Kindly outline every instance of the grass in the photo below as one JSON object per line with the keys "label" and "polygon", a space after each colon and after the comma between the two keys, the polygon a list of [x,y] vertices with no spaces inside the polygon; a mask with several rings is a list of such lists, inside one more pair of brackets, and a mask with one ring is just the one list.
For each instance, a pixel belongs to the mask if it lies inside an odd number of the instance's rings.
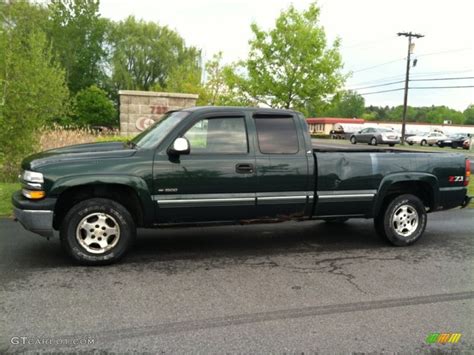
{"label": "grass", "polygon": [[[474,181],[473,183],[472,180],[468,186],[468,195],[474,197]],[[472,199],[468,207],[470,208],[474,208],[474,198]]]}
{"label": "grass", "polygon": [[7,217],[12,215],[11,195],[16,191],[20,189],[20,184],[16,183],[0,183],[0,216],[3,217]]}

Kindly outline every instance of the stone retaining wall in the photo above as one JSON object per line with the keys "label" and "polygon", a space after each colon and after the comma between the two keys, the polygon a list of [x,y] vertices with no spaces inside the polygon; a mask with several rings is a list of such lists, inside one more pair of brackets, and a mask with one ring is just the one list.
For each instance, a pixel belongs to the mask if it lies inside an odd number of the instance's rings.
{"label": "stone retaining wall", "polygon": [[193,94],[158,92],[119,90],[120,104],[120,131],[122,135],[135,135],[139,133],[161,118],[167,111],[195,106],[198,95]]}

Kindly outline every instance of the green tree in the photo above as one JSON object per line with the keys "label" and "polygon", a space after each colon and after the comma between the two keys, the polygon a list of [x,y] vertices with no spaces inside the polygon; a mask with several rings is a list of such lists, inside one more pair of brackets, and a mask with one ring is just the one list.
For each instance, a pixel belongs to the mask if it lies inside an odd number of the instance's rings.
{"label": "green tree", "polygon": [[363,97],[357,93],[353,91],[342,91],[335,95],[330,106],[325,113],[326,116],[351,118],[354,117],[361,117],[365,110],[365,101]]}
{"label": "green tree", "polygon": [[36,134],[41,126],[64,114],[67,108],[68,92],[65,82],[64,71],[55,63],[45,33],[41,31],[40,26],[33,26],[32,22],[38,20],[37,15],[43,11],[39,5],[22,2],[13,2],[2,8],[2,19],[0,37],[0,49],[3,57],[0,63],[0,82],[4,83],[3,88],[3,97],[0,103],[0,168],[3,178],[14,179],[18,173],[20,160],[25,156],[33,152],[36,148]]}
{"label": "green tree", "polygon": [[198,76],[195,69],[199,64],[200,51],[193,47],[187,47],[179,34],[165,26],[161,26],[152,22],[138,21],[133,17],[129,17],[125,20],[111,25],[109,40],[111,48],[111,62],[112,82],[115,89],[148,90],[155,88],[166,90],[168,86],[179,85],[176,81],[179,75],[185,72],[191,76]]}
{"label": "green tree", "polygon": [[474,125],[474,104],[470,104],[463,113],[464,118],[464,122],[465,124]]}
{"label": "green tree", "polygon": [[320,10],[314,2],[306,11],[298,12],[292,5],[285,11],[281,12],[275,23],[275,27],[267,32],[261,29],[255,23],[250,26],[255,37],[250,41],[250,51],[248,59],[240,64],[243,74],[236,74],[234,82],[244,94],[256,101],[273,107],[292,108],[307,112],[309,107],[317,107],[344,82],[345,78],[341,73],[342,61],[339,51],[339,40],[328,46],[324,28],[319,25]]}
{"label": "green tree", "polygon": [[443,121],[448,120],[455,124],[462,124],[464,120],[464,117],[462,113],[453,109],[449,108],[445,106],[435,106],[428,112],[426,114],[427,121],[433,123],[443,123]]}
{"label": "green tree", "polygon": [[74,110],[75,122],[80,125],[113,126],[118,126],[117,112],[111,100],[107,97],[107,93],[103,90],[94,85],[80,91],[79,91],[75,97],[75,108]]}
{"label": "green tree", "polygon": [[55,56],[60,62],[66,73],[67,84],[71,92],[74,94],[82,89],[98,83],[102,80],[104,75],[102,66],[106,53],[104,49],[104,42],[107,25],[107,21],[99,16],[99,0],[52,0],[49,5],[49,21],[48,32],[53,48]]}
{"label": "green tree", "polygon": [[206,74],[206,79],[201,91],[198,104],[203,105],[228,106],[248,106],[255,105],[256,103],[241,93],[236,84],[234,69],[234,65],[224,65],[222,62],[222,51],[212,56],[212,58],[205,64]]}

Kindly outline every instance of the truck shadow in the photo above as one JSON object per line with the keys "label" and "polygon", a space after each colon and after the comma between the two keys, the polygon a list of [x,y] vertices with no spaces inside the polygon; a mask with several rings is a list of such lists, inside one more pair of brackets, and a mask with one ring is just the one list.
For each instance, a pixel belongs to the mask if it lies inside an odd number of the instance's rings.
{"label": "truck shadow", "polygon": [[371,221],[365,221],[349,222],[339,225],[311,221],[299,223],[294,222],[273,224],[242,226],[199,227],[179,229],[140,230],[135,245],[124,262],[136,262],[140,260],[159,261],[188,258],[194,258],[198,259],[216,257],[268,256],[278,254],[317,252],[380,248],[389,246],[386,242],[375,234]]}

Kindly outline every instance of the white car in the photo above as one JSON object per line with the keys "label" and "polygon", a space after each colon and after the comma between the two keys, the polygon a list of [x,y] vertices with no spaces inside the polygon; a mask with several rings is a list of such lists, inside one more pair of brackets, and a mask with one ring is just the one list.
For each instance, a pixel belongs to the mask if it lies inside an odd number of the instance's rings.
{"label": "white car", "polygon": [[412,136],[406,138],[406,142],[410,145],[417,144],[419,144],[423,146],[427,145],[427,144],[431,146],[435,144],[440,140],[446,139],[448,137],[443,134],[438,132],[426,132],[418,135]]}

